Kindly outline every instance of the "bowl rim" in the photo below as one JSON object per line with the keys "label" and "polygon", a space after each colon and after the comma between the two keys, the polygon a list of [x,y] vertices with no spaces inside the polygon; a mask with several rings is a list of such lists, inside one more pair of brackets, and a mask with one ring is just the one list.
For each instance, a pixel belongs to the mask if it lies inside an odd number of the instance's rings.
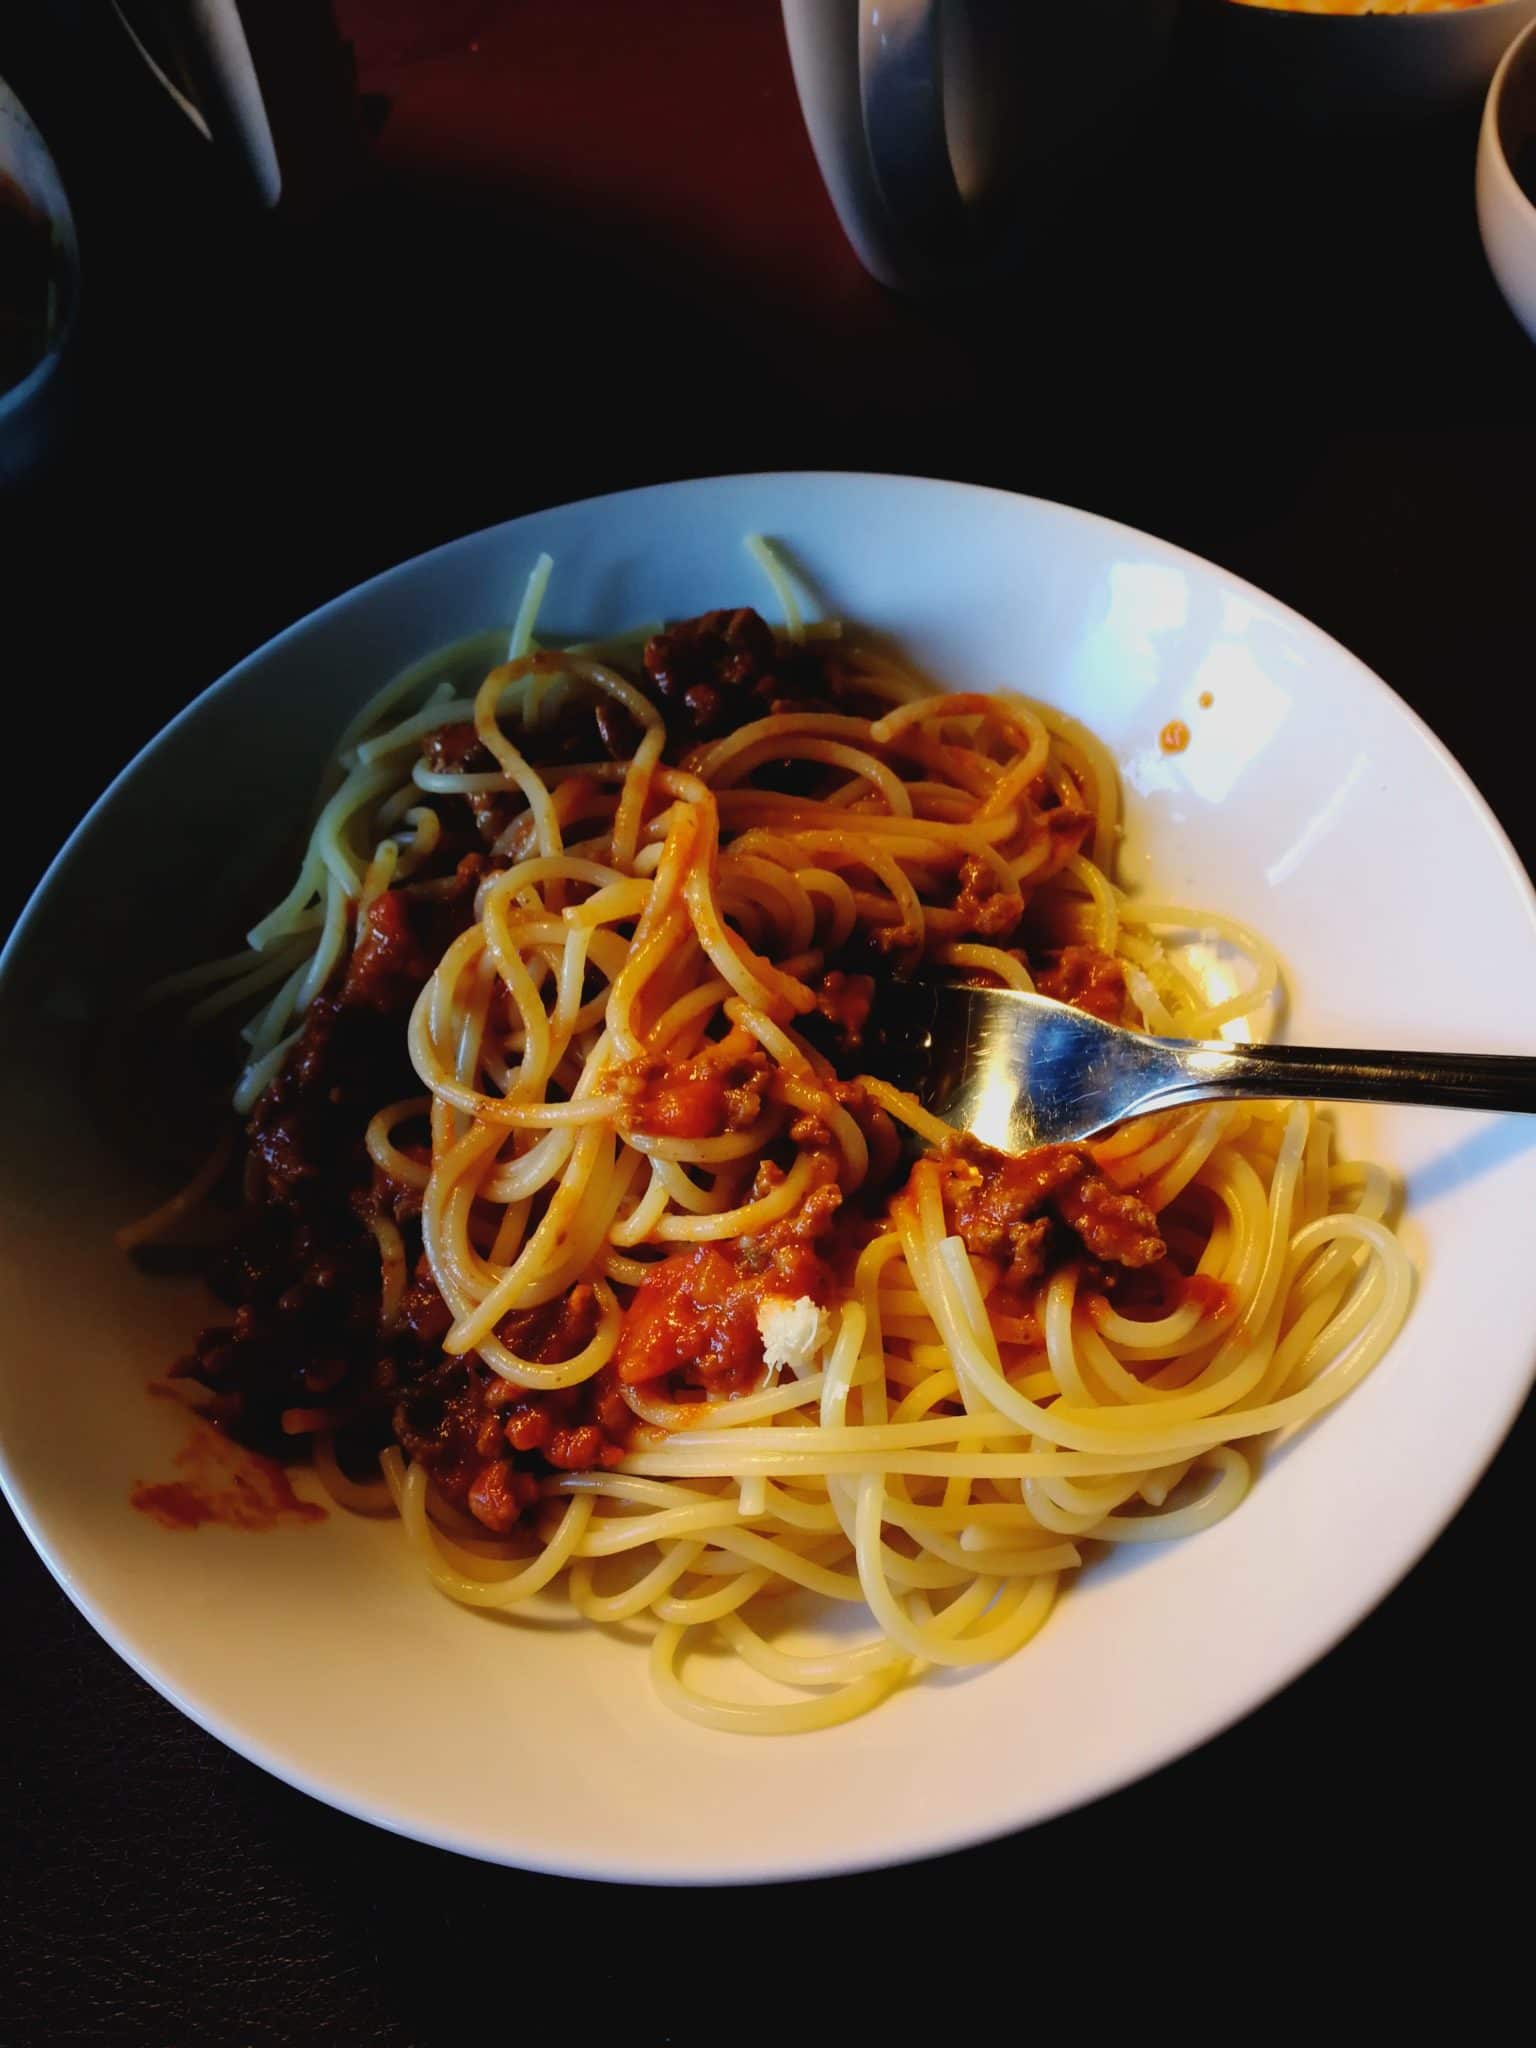
{"label": "bowl rim", "polygon": [[[26,1503],[27,1488],[0,1441],[0,1488],[48,1572],[103,1640],[171,1705],[236,1754],[324,1804],[397,1835],[489,1862],[591,1881],[644,1884],[667,1889],[814,1880],[927,1861],[1005,1838],[1088,1806],[1143,1779],[1242,1723],[1336,1648],[1414,1569],[1463,1507],[1497,1455],[1536,1380],[1535,1340],[1522,1379],[1505,1400],[1488,1406],[1478,1443],[1448,1502],[1377,1570],[1357,1580],[1344,1607],[1326,1629],[1244,1684],[1176,1741],[1127,1745],[1111,1767],[1020,1820],[965,1821],[917,1830],[915,1842],[894,1857],[853,1846],[794,1869],[745,1863],[663,1872],[615,1859],[599,1865],[578,1857],[520,1861],[515,1842],[499,1852],[398,1809],[385,1811],[299,1762],[285,1747],[184,1692],[119,1609],[100,1605],[52,1552]],[[1449,748],[1396,690],[1324,628],[1246,579],[1193,551],[1110,517],[1023,492],[941,478],[855,470],[796,470],[711,474],[597,494],[497,521],[394,563],[327,600],[254,648],[198,693],[143,744],[98,794],[50,861],[0,950],[0,1009],[9,1002],[8,976],[61,869],[99,813],[133,778],[147,758],[211,699],[277,650],[401,572],[424,564],[520,520],[689,489],[746,485],[815,487],[837,481],[944,495],[953,492],[1031,506],[1071,526],[1149,541],[1164,558],[1220,578],[1229,590],[1257,600],[1272,616],[1299,628],[1353,671],[1420,740],[1468,803],[1468,814],[1509,876],[1536,938],[1536,886],[1489,804]]]}
{"label": "bowl rim", "polygon": [[1536,203],[1515,174],[1504,139],[1502,118],[1507,85],[1515,70],[1528,52],[1527,45],[1536,48],[1536,19],[1512,41],[1502,58],[1489,87],[1481,128],[1481,151],[1484,164],[1501,188],[1501,196],[1507,203],[1512,197],[1516,211],[1536,225]]}
{"label": "bowl rim", "polygon": [[1124,520],[1032,492],[955,478],[882,470],[796,468],[783,470],[725,471],[678,476],[527,508],[396,559],[318,604],[259,643],[196,692],[134,751],[87,805],[38,878],[0,947],[0,1007],[5,1000],[5,977],[12,958],[58,872],[93,818],[172,732],[191,720],[203,704],[305,631],[403,571],[418,568],[523,519],[590,509],[609,503],[682,489],[758,484],[813,486],[832,481],[946,493],[956,491],[1011,503],[1023,501],[1063,520],[1148,542],[1183,564],[1221,576],[1237,591],[1324,642],[1341,657],[1415,729],[1472,804],[1536,924],[1536,883],[1491,805],[1455,754],[1407,699],[1341,640],[1301,611],[1249,579],[1190,548]]}

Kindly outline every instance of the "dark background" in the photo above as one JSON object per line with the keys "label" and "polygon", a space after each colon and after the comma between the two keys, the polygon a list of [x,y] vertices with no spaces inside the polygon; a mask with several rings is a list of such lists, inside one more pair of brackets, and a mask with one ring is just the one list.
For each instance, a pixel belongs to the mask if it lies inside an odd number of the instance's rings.
{"label": "dark background", "polygon": [[[0,649],[14,776],[37,821],[7,834],[2,929],[87,801],[172,711],[271,633],[351,583],[445,538],[540,505],[659,478],[763,468],[869,468],[964,477],[1067,500],[1159,532],[1251,578],[1320,622],[1386,676],[1467,764],[1530,865],[1536,836],[1528,806],[1536,361],[1484,270],[1471,203],[1474,118],[1347,135],[1239,114],[1198,37],[1187,40],[1167,102],[1120,172],[1003,291],[917,305],[868,281],[841,240],[800,124],[774,0],[345,0],[358,94],[314,0],[270,0],[263,35],[287,38],[292,189],[277,217],[253,217],[92,5],[0,13],[0,67],[50,136],[78,214],[85,277],[73,437],[33,485],[0,504]],[[1236,1731],[1150,1781],[1031,1835],[916,1870],[749,1895],[622,1892],[489,1869],[400,1841],[325,1810],[227,1754],[133,1677],[77,1617],[7,1517],[0,1541],[7,1633],[0,1671],[0,2043],[457,2041],[487,2000],[502,2029],[619,2025],[646,2041],[704,2042],[762,2011],[813,2040],[941,1998],[956,2028],[982,1985],[1012,1992],[995,2024],[1036,2024],[1047,1992],[1099,2028],[1119,1995],[1178,2025],[1258,2024],[1291,1994],[1314,2011],[1320,1970],[1350,1956],[1374,2010],[1457,1981],[1483,1994],[1524,1933],[1521,1833],[1531,1824],[1530,1713],[1521,1692],[1532,1434],[1527,1418],[1459,1520],[1399,1592],[1318,1669]],[[1477,974],[1445,933],[1444,972]],[[1496,1884],[1493,1846],[1517,1859]]]}

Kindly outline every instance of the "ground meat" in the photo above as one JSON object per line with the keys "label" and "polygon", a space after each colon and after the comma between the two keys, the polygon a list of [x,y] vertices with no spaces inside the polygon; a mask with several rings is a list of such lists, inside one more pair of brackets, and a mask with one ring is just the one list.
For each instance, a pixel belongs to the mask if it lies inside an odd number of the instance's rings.
{"label": "ground meat", "polygon": [[553,1431],[553,1424],[547,1409],[535,1401],[520,1402],[508,1417],[504,1425],[504,1434],[507,1442],[516,1451],[530,1452],[542,1449],[548,1442]]}
{"label": "ground meat", "polygon": [[[816,1248],[824,1252],[826,1261],[836,1258],[839,1249],[834,1240],[842,1220],[842,1193],[837,1183],[835,1156],[824,1152],[815,1163],[821,1174],[793,1211],[757,1234],[740,1239],[736,1254],[745,1271],[758,1274],[771,1269],[786,1275],[789,1271],[788,1254],[801,1249]],[[796,1290],[785,1285],[772,1291],[784,1293],[809,1293],[819,1300],[826,1298],[809,1284]],[[754,1199],[758,1198],[758,1188],[754,1186]]]}
{"label": "ground meat", "polygon": [[375,1358],[379,1291],[378,1262],[359,1241],[333,1240],[284,1209],[273,1209],[220,1264],[221,1291],[234,1308],[231,1320],[204,1328],[191,1351],[172,1366],[172,1377],[195,1378],[218,1399],[217,1413],[255,1449],[281,1449],[284,1439],[283,1416],[323,1401],[349,1412]]}
{"label": "ground meat", "polygon": [[[537,1498],[539,1475],[552,1468],[577,1471],[621,1461],[633,1419],[609,1368],[576,1387],[534,1394],[505,1380],[476,1361],[447,1360],[405,1392],[396,1407],[393,1430],[400,1443],[429,1470],[443,1497],[464,1508],[494,1533],[505,1534]],[[555,1301],[508,1314],[497,1327],[497,1335],[515,1354],[536,1363],[564,1362],[586,1348],[599,1328],[600,1308],[593,1288],[582,1283]]]}
{"label": "ground meat", "polygon": [[642,735],[640,726],[627,709],[613,699],[604,696],[595,704],[593,712],[596,729],[604,750],[611,759],[628,761],[633,757]]}
{"label": "ground meat", "polygon": [[682,1139],[705,1139],[751,1128],[760,1120],[772,1067],[760,1049],[739,1051],[734,1046],[709,1049],[689,1061],[638,1060],[616,1073],[617,1090],[627,1098],[627,1121],[632,1129],[645,1134]]}
{"label": "ground meat", "polygon": [[[617,1465],[625,1454],[634,1420],[610,1365],[577,1387],[533,1395],[500,1382],[493,1383],[488,1398],[496,1405],[502,1439],[515,1452],[542,1454],[534,1463],[572,1471]],[[509,1407],[504,1403],[507,1392],[514,1397]]]}
{"label": "ground meat", "polygon": [[[197,1379],[217,1397],[219,1417],[252,1448],[276,1453],[295,1428],[348,1425],[370,1407],[382,1414],[397,1374],[397,1340],[378,1331],[381,1287],[378,1245],[346,1201],[345,1185],[338,1203],[302,1148],[302,1126],[296,1113],[259,1133],[254,1154],[263,1160],[269,1200],[248,1219],[236,1244],[217,1261],[211,1276],[215,1289],[234,1308],[231,1320],[205,1329],[191,1352],[172,1367],[174,1375]],[[320,1402],[324,1421],[297,1422]],[[296,1147],[291,1159],[278,1154],[279,1143]]]}
{"label": "ground meat", "polygon": [[1091,1168],[1055,1195],[1055,1207],[1062,1220],[1076,1233],[1090,1253],[1108,1263],[1130,1268],[1148,1267],[1164,1259],[1166,1247],[1158,1232],[1156,1218],[1139,1197],[1119,1189]]}
{"label": "ground meat", "polygon": [[[472,723],[449,724],[428,735],[423,744],[423,756],[429,769],[438,774],[488,774],[498,771],[498,763],[479,738]],[[502,792],[470,793],[466,799],[482,839],[493,845],[523,806],[523,798]]]}
{"label": "ground meat", "polygon": [[873,1006],[876,984],[872,975],[834,970],[823,974],[816,990],[817,1011],[833,1027],[839,1048],[845,1051],[857,1050],[862,1043],[863,1033]]}
{"label": "ground meat", "polygon": [[[320,995],[311,1006],[300,1038],[282,1072],[256,1103],[248,1128],[251,1157],[261,1170],[260,1200],[312,1218],[345,1216],[351,1191],[367,1185],[372,1170],[361,1142],[367,1121],[379,1105],[405,1093],[412,1083],[399,1023],[365,1005],[346,1007],[339,995]],[[345,1234],[356,1234],[355,1219]]]}
{"label": "ground meat", "polygon": [[1055,1193],[1082,1174],[1084,1156],[1069,1147],[1042,1148],[1017,1158],[991,1153],[984,1162],[976,1157],[986,1149],[969,1144],[946,1161],[945,1184],[946,1205],[953,1226],[972,1254],[1003,1266],[1003,1285],[1019,1290],[1046,1270],[1054,1231],[1052,1219],[1039,1213]]}
{"label": "ground meat", "polygon": [[[567,698],[552,717],[543,717],[534,727],[512,730],[512,740],[527,761],[540,766],[562,766],[605,759],[629,761],[642,737],[639,725],[624,707],[608,697],[580,693]],[[428,736],[422,748],[428,767],[439,773],[482,774],[497,772],[498,764],[469,722],[446,725]],[[496,847],[526,812],[521,793],[493,791],[469,795],[466,800],[483,841]]]}
{"label": "ground meat", "polygon": [[[434,969],[449,945],[473,922],[479,889],[485,878],[506,865],[498,856],[474,850],[456,858],[450,869],[419,885],[413,882],[397,893],[405,902],[422,961]],[[408,1014],[416,993],[402,991],[402,1013]]]}
{"label": "ground meat", "polygon": [[[516,744],[527,760],[538,766],[561,766],[606,758],[627,761],[632,758],[641,737],[641,727],[623,706],[597,689],[564,692],[553,713],[546,703],[532,726],[524,726],[516,736]],[[566,666],[560,653],[549,651],[534,656],[534,669],[548,676],[560,676]]]}
{"label": "ground meat", "polygon": [[576,1471],[588,1470],[598,1463],[605,1447],[601,1431],[594,1425],[585,1424],[572,1428],[558,1429],[552,1432],[544,1454],[550,1464],[557,1469]]}
{"label": "ground meat", "polygon": [[424,1353],[438,1350],[452,1323],[452,1314],[438,1289],[427,1258],[424,1253],[418,1261],[413,1281],[404,1292],[396,1320]]}
{"label": "ground meat", "polygon": [[340,1000],[341,1008],[365,1008],[392,1016],[410,1007],[433,968],[411,926],[407,901],[398,891],[386,891],[374,900],[366,913],[344,977]]}
{"label": "ground meat", "polygon": [[822,652],[809,647],[778,647],[772,630],[754,609],[718,610],[674,625],[647,642],[643,659],[649,690],[666,720],[673,748],[682,751],[766,716],[776,709],[827,706],[835,688]]}
{"label": "ground meat", "polygon": [[[252,1203],[239,1237],[213,1277],[235,1313],[207,1330],[174,1371],[198,1379],[211,1394],[218,1419],[255,1448],[292,1452],[297,1435],[326,1427],[337,1430],[363,1465],[394,1436],[427,1465],[445,1497],[500,1533],[536,1495],[539,1474],[620,1460],[632,1418],[610,1370],[574,1390],[526,1396],[475,1361],[444,1360],[440,1349],[453,1319],[419,1247],[419,1195],[377,1175],[364,1145],[365,1126],[381,1104],[418,1092],[406,1047],[406,1019],[433,965],[473,915],[476,889],[494,863],[482,852],[374,902],[346,967],[311,1007],[293,1052],[255,1107],[248,1130]],[[541,1362],[564,1361],[589,1345],[601,1315],[592,1287],[578,1286],[554,1302],[503,1318],[498,1334],[520,1355]],[[397,1218],[413,1273],[391,1325],[381,1328],[381,1262],[370,1219],[381,1211]]]}
{"label": "ground meat", "polygon": [[[914,952],[922,946],[924,932],[908,923],[899,921],[871,927],[870,937],[878,952],[888,958]],[[907,972],[915,965],[915,961],[902,962],[897,960],[897,972]]]}
{"label": "ground meat", "polygon": [[466,1504],[476,1519],[495,1534],[506,1534],[515,1526],[522,1514],[538,1497],[538,1483],[532,1474],[517,1468],[510,1458],[498,1458],[483,1464],[467,1489]]}
{"label": "ground meat", "polygon": [[1070,946],[1061,951],[1053,963],[1035,976],[1036,986],[1040,993],[1110,1022],[1119,1023],[1124,1020],[1127,993],[1124,967],[1115,957],[1093,946]]}
{"label": "ground meat", "polygon": [[1060,1232],[1054,1220],[1048,1216],[1040,1216],[1014,1224],[1007,1234],[1007,1260],[1003,1280],[1008,1288],[1019,1293],[1051,1269],[1053,1251],[1059,1242]]}
{"label": "ground meat", "polygon": [[1000,943],[1016,931],[1024,913],[1024,899],[1017,890],[1001,888],[991,865],[978,856],[967,856],[959,867],[960,890],[953,907],[963,921],[962,931],[982,939]]}
{"label": "ground meat", "polygon": [[250,1151],[262,1170],[261,1200],[294,1209],[314,1219],[323,1212],[349,1237],[361,1229],[352,1198],[369,1186],[373,1172],[362,1142],[367,1123],[380,1105],[418,1091],[406,1045],[405,1021],[436,960],[472,917],[474,894],[487,865],[483,856],[468,856],[427,895],[393,890],[374,901],[342,978],[310,1004],[299,1039],[278,1075],[257,1102],[249,1126]]}
{"label": "ground meat", "polygon": [[1096,1259],[1128,1267],[1147,1267],[1166,1256],[1154,1215],[1139,1198],[1116,1188],[1098,1172],[1088,1154],[1076,1146],[1046,1146],[1018,1156],[1003,1155],[972,1140],[960,1140],[942,1162],[946,1206],[951,1222],[971,1253],[1004,1266],[1003,1286],[1017,1291],[1049,1269],[1060,1246],[1056,1225],[1065,1225]]}
{"label": "ground meat", "polygon": [[593,1286],[580,1283],[565,1296],[531,1309],[509,1312],[496,1327],[496,1335],[514,1355],[535,1363],[547,1364],[567,1361],[586,1349],[599,1329],[600,1309]]}
{"label": "ground meat", "polygon": [[411,1458],[425,1465],[445,1498],[466,1507],[470,1490],[487,1460],[478,1447],[486,1411],[483,1369],[459,1359],[446,1359],[420,1377],[404,1393],[394,1409],[393,1424],[395,1437]]}
{"label": "ground meat", "polygon": [[424,889],[388,892],[370,907],[347,966],[310,1006],[291,1055],[253,1109],[247,1131],[250,1206],[234,1245],[214,1264],[212,1284],[235,1311],[232,1320],[212,1326],[173,1371],[198,1380],[215,1396],[219,1417],[251,1447],[291,1452],[293,1435],[321,1426],[357,1432],[373,1450],[388,1441],[389,1417],[402,1389],[434,1363],[450,1319],[423,1258],[391,1328],[380,1329],[381,1261],[369,1218],[382,1208],[409,1232],[408,1257],[416,1250],[416,1196],[376,1177],[363,1137],[379,1105],[418,1092],[406,1045],[406,1018],[436,959],[472,916],[474,895],[488,861],[471,854]]}
{"label": "ground meat", "polygon": [[[633,1419],[610,1367],[575,1387],[537,1394],[515,1386],[475,1361],[446,1360],[407,1389],[394,1409],[394,1435],[411,1456],[428,1469],[439,1492],[499,1535],[507,1532],[539,1495],[539,1476],[551,1469],[580,1470],[617,1464],[624,1456]],[[598,1310],[593,1289],[583,1284],[555,1302],[504,1319],[497,1332],[519,1355],[543,1363],[562,1362],[586,1346],[597,1328]]]}

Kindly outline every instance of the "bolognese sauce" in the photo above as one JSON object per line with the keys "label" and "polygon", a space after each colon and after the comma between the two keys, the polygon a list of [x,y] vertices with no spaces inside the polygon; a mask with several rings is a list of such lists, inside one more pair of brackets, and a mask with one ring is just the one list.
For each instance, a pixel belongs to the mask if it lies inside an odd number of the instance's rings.
{"label": "bolognese sauce", "polygon": [[[407,882],[354,909],[351,953],[309,1008],[293,1050],[253,1108],[246,1131],[246,1225],[214,1276],[233,1316],[207,1328],[173,1371],[205,1388],[212,1417],[247,1442],[283,1456],[318,1429],[363,1463],[391,1440],[427,1469],[442,1498],[497,1535],[512,1529],[538,1499],[543,1476],[616,1465],[643,1429],[626,1388],[682,1404],[743,1397],[771,1380],[759,1315],[766,1301],[835,1302],[903,1171],[889,1123],[855,1083],[826,1076],[829,1099],[856,1121],[872,1170],[853,1201],[841,1190],[827,1113],[795,1108],[783,1071],[739,1025],[684,1057],[639,1057],[613,1069],[621,1129],[643,1142],[726,1141],[773,1121],[753,1186],[754,1200],[781,1185],[797,1158],[812,1162],[798,1207],[760,1233],[671,1249],[622,1288],[622,1324],[611,1362],[576,1386],[541,1392],[514,1386],[475,1357],[444,1354],[453,1320],[421,1241],[421,1187],[374,1164],[363,1137],[378,1105],[413,1092],[406,1026],[441,956],[475,918],[478,893],[534,847],[532,818],[512,793],[474,790],[430,799],[440,827],[433,857]],[[969,1251],[999,1267],[998,1332],[1015,1345],[1039,1342],[1025,1289],[1071,1258],[1098,1275],[1164,1268],[1167,1250],[1144,1203],[1104,1178],[1083,1148],[1060,1146],[1010,1159],[960,1140],[938,1162],[947,1216]],[[782,645],[755,611],[712,611],[653,636],[642,651],[642,687],[666,721],[664,760],[688,766],[701,748],[768,714],[845,708],[857,694],[832,648]],[[1043,992],[1117,1022],[1127,1008],[1124,970],[1113,956],[1084,943],[1030,953],[1019,940],[1026,899],[995,860],[968,853],[935,877],[930,904],[956,934],[1011,948]],[[857,1055],[878,1006],[886,955],[917,937],[903,926],[857,927],[817,961],[811,1018],[841,1055]],[[640,731],[631,712],[607,700],[567,703],[519,740],[526,759],[548,769],[632,754]],[[593,1287],[583,1281],[536,1308],[508,1313],[494,1333],[513,1355],[543,1366],[571,1361],[594,1341],[601,1315]],[[426,735],[422,759],[434,775],[490,776],[497,762],[472,723],[459,720]],[[1045,787],[1039,796],[1047,875],[1078,852],[1093,825],[1088,809]],[[556,780],[552,802],[563,829],[610,800],[601,781],[585,770]],[[381,1318],[379,1218],[400,1230],[408,1276],[392,1315]],[[815,766],[786,762],[787,802]],[[400,1154],[425,1169],[432,1156],[424,1137]]]}
{"label": "bolognese sauce", "polygon": [[[1390,1229],[1387,1176],[1333,1158],[1329,1130],[1304,1104],[1202,1104],[1015,1158],[958,1137],[924,1107],[937,973],[1042,993],[1106,1020],[1203,1038],[1270,999],[1279,968],[1263,941],[1226,919],[1176,911],[1115,887],[1119,787],[1104,746],[1065,710],[1006,692],[939,691],[884,647],[800,622],[788,584],[783,634],[743,607],[560,653],[529,648],[549,562],[540,560],[513,632],[461,642],[385,685],[345,734],[297,881],[239,953],[179,979],[225,1009],[262,990],[239,1083],[246,1220],[218,1275],[230,1308],[177,1367],[220,1442],[288,1457],[312,1442],[317,1477],[340,1505],[398,1512],[405,1540],[442,1592],[475,1605],[512,1608],[558,1582],[581,1617],[651,1627],[651,1677],[666,1704],[708,1726],[778,1733],[846,1721],[925,1668],[996,1662],[1032,1638],[1086,1547],[1198,1530],[1236,1507],[1254,1474],[1245,1439],[1314,1416],[1371,1367],[1407,1313],[1412,1272]],[[773,1634],[789,1590],[864,1603],[875,1639],[804,1659]],[[765,1703],[713,1697],[687,1674],[697,1634],[798,1695]],[[1253,967],[1248,988],[1214,1000],[1173,932],[1218,930]],[[197,1527],[211,1502],[185,1468],[140,1503],[180,1527]],[[143,1244],[217,1175],[217,1153],[194,1184],[122,1237]]]}

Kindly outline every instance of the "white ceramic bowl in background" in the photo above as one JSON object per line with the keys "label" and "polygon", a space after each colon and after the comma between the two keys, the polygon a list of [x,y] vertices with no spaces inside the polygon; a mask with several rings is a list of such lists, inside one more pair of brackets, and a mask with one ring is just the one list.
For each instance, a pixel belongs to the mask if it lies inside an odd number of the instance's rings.
{"label": "white ceramic bowl in background", "polygon": [[1476,104],[1511,40],[1536,16],[1536,0],[1489,0],[1489,4],[1426,14],[1365,16],[1297,14],[1235,0],[1203,0],[1229,68],[1231,84],[1277,111],[1315,118],[1414,119]]}
{"label": "white ceramic bowl in background", "polygon": [[[1419,1296],[1401,1340],[1350,1399],[1268,1458],[1255,1492],[1229,1520],[1188,1542],[1092,1566],[1034,1645],[1001,1668],[928,1677],[850,1727],[767,1741],[717,1734],[674,1719],[650,1694],[642,1648],[561,1618],[516,1622],[452,1606],[413,1567],[395,1526],[346,1516],[252,1536],[217,1527],[173,1535],[128,1508],[135,1479],[169,1477],[185,1423],[143,1392],[207,1311],[195,1285],[151,1280],[113,1253],[108,1232],[157,1193],[94,1129],[80,1085],[87,1019],[141,976],[215,946],[257,867],[301,821],[320,761],[348,713],[384,676],[436,645],[508,617],[536,553],[555,556],[546,628],[570,637],[765,597],[740,536],[763,530],[803,564],[828,609],[891,631],[928,668],[962,688],[1013,684],[1069,707],[1104,736],[1123,765],[1129,810],[1124,880],[1252,921],[1273,936],[1292,975],[1292,1032],[1319,1041],[1525,1051],[1536,1006],[1536,922],[1530,888],[1482,801],[1436,741],[1385,686],[1314,628],[1246,585],[1160,541],[1039,501],[945,483],[848,475],[783,475],[662,486],[531,515],[418,558],[327,606],[247,660],[179,717],[97,803],[41,886],[0,970],[0,1471],[22,1524],[76,1604],[143,1676],[223,1741],[299,1787],[369,1820],[474,1855],[558,1872],[675,1882],[781,1877],[884,1864],[1003,1833],[1105,1793],[1213,1735],[1299,1673],[1378,1601],[1431,1542],[1477,1479],[1526,1393],[1536,1349],[1536,1124],[1423,1109],[1346,1115],[1345,1141],[1406,1173]],[[1158,733],[1174,717],[1193,735],[1181,755],[1162,753]]]}
{"label": "white ceramic bowl in background", "polygon": [[73,331],[78,295],[78,252],[74,222],[58,170],[37,128],[14,93],[0,79],[0,171],[13,179],[48,219],[54,237],[56,296],[54,318],[43,354],[21,381],[0,392],[0,484],[23,478],[41,460],[58,425],[63,402],[61,367]]}
{"label": "white ceramic bowl in background", "polygon": [[1507,53],[1490,88],[1480,137],[1477,170],[1477,204],[1480,229],[1490,267],[1513,312],[1531,338],[1536,341],[1536,202],[1521,182],[1516,169],[1522,149],[1536,162],[1536,28],[1534,24]]}

